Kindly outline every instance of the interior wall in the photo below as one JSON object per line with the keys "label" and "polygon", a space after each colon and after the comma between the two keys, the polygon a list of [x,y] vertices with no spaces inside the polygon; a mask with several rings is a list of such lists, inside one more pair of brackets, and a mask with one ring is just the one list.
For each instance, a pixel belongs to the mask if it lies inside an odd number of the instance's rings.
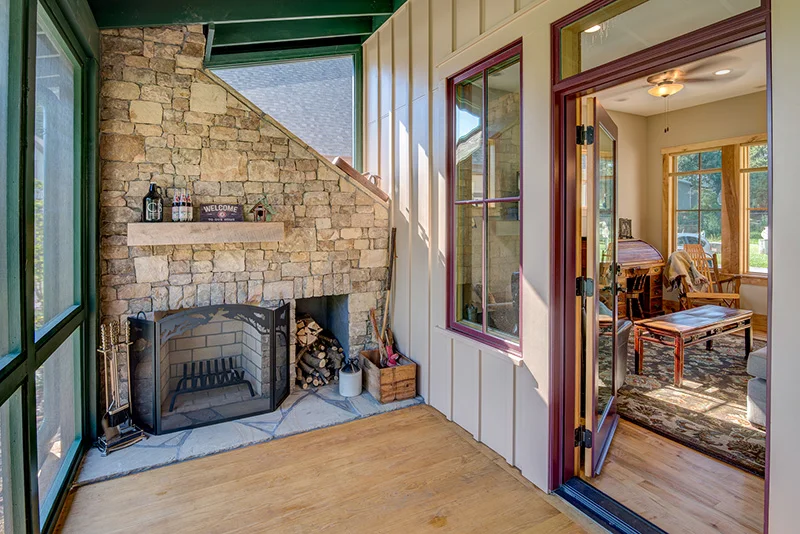
{"label": "interior wall", "polygon": [[[644,235],[646,240],[661,251],[666,260],[668,251],[663,250],[662,233],[663,174],[661,149],[666,148],[749,135],[763,134],[767,132],[767,101],[766,90],[668,113],[670,133],[664,133],[665,119],[664,113],[647,117],[647,182],[644,209],[645,214]],[[767,287],[743,284],[741,292],[741,306],[761,315],[768,315]],[[677,292],[665,293],[665,298],[677,301]]]}
{"label": "interior wall", "polygon": [[641,239],[645,237],[644,230],[646,213],[647,157],[647,118],[640,116],[623,112],[607,111],[618,128],[618,217],[623,218],[628,218],[632,220],[632,235],[636,238]]}

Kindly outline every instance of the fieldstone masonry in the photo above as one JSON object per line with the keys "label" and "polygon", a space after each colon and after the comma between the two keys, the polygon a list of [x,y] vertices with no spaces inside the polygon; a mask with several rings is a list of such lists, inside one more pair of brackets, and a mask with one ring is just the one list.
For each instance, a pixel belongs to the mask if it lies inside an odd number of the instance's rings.
{"label": "fieldstone masonry", "polygon": [[[267,304],[278,300],[349,294],[350,346],[354,353],[369,345],[368,310],[381,307],[388,264],[388,204],[349,177],[203,67],[205,40],[201,26],[111,29],[102,31],[101,136],[101,314],[107,318],[124,318],[142,311],[151,319],[154,312],[223,303]],[[249,244],[231,243],[212,245],[127,247],[127,223],[140,221],[142,200],[151,182],[160,185],[169,199],[174,188],[187,188],[195,203],[241,203],[247,208],[265,196],[276,211],[273,220],[285,222],[285,241]]]}

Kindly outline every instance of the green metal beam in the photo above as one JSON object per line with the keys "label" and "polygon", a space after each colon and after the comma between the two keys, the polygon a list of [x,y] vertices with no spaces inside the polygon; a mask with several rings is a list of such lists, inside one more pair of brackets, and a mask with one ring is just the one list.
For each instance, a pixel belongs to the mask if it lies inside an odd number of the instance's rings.
{"label": "green metal beam", "polygon": [[114,28],[179,24],[204,24],[210,22],[238,22],[304,20],[308,19],[391,15],[394,11],[394,0],[275,0],[263,1],[241,0],[90,0],[89,1],[99,28]]}
{"label": "green metal beam", "polygon": [[305,47],[292,49],[272,50],[261,50],[221,54],[217,53],[213,54],[210,60],[205,63],[206,68],[219,68],[248,66],[293,60],[335,56],[352,55],[361,51],[361,44],[337,44],[339,45]]}
{"label": "green metal beam", "polygon": [[214,36],[213,47],[257,44],[325,38],[344,37],[370,35],[372,31],[372,17],[360,17],[358,18],[347,18],[300,20],[255,22],[227,24],[217,24]]}

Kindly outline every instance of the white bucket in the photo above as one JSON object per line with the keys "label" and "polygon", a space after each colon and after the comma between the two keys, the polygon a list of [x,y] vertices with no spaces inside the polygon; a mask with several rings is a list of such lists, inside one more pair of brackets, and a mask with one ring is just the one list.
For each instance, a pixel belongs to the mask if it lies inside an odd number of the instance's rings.
{"label": "white bucket", "polygon": [[339,394],[344,397],[354,397],[360,395],[362,391],[362,370],[360,369],[356,372],[345,372],[344,370],[340,370],[339,375]]}

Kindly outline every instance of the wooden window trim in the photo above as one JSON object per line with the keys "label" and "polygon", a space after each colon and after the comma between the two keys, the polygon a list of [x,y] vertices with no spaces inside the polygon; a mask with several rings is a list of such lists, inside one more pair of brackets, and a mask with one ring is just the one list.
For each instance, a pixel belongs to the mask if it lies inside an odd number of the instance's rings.
{"label": "wooden window trim", "polygon": [[[456,200],[455,143],[455,85],[480,73],[485,73],[491,68],[517,55],[520,68],[520,125],[522,125],[523,109],[523,64],[522,41],[518,40],[448,78],[446,99],[448,119],[447,144],[448,175],[447,186],[448,219],[447,226],[447,329],[458,333],[497,349],[521,356],[522,339],[524,270],[522,265],[523,251],[524,214],[523,205],[524,170],[522,163],[522,151],[520,151],[520,184],[518,196],[505,198],[484,198],[480,200]],[[502,202],[517,202],[519,207],[520,241],[520,272],[518,335],[516,341],[489,333],[487,326],[486,297],[482,301],[483,322],[481,332],[458,322],[456,318],[455,302],[456,298],[455,287],[456,212],[455,207],[460,204],[483,204],[484,224],[486,226],[488,205]],[[484,157],[484,193],[488,194],[488,157]],[[485,280],[487,266],[485,262],[486,234],[484,225],[482,276]],[[520,130],[520,147],[524,146]],[[486,123],[481,126],[486,130]]]}
{"label": "wooden window trim", "polygon": [[747,185],[744,179],[745,172],[767,171],[767,168],[746,168],[743,161],[743,147],[768,143],[768,134],[758,134],[662,148],[662,246],[667,255],[677,250],[676,227],[677,223],[675,197],[675,176],[698,174],[702,172],[674,172],[674,160],[676,156],[722,149],[722,260],[721,271],[726,274],[740,274],[743,284],[765,286],[769,273],[756,273],[748,271],[748,248],[749,239],[744,239],[749,226],[747,195]]}
{"label": "wooden window trim", "polygon": [[769,267],[766,272],[749,271],[749,235],[750,211],[767,212],[769,218],[769,208],[749,208],[749,184],[744,175],[756,172],[769,172],[769,167],[748,167],[748,153],[746,149],[752,146],[768,144],[767,136],[763,135],[757,140],[744,143],[738,146],[738,160],[739,164],[738,175],[740,182],[740,191],[741,197],[740,214],[742,222],[741,237],[741,272],[743,283],[751,285],[767,285]]}

